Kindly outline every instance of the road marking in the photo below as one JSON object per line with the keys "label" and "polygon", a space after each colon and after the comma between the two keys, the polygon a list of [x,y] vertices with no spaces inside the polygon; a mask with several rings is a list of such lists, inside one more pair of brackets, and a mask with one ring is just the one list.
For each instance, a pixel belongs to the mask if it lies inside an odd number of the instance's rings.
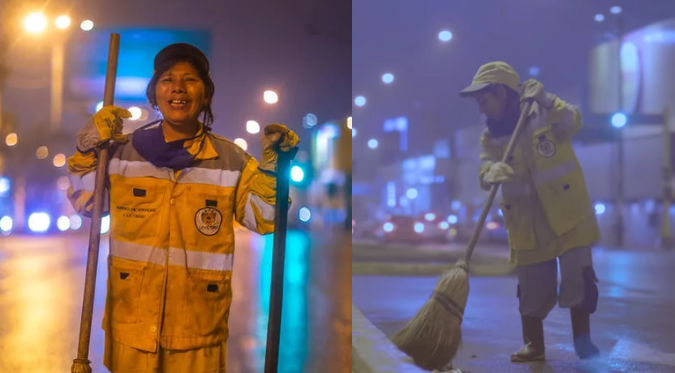
{"label": "road marking", "polygon": [[621,340],[617,342],[609,356],[612,359],[616,359],[639,362],[644,362],[675,367],[675,353],[666,353],[652,348],[644,344],[639,343],[626,340]]}

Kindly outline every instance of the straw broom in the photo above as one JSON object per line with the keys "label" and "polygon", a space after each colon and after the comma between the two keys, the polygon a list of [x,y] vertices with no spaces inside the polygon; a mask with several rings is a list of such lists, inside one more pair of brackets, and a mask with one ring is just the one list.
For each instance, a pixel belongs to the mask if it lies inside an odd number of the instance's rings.
{"label": "straw broom", "polygon": [[[395,335],[392,341],[401,351],[412,357],[416,365],[426,370],[442,369],[448,366],[452,361],[456,354],[461,341],[461,324],[469,293],[469,264],[471,256],[497,192],[500,184],[493,184],[491,188],[476,228],[465,252],[464,258],[459,260],[453,268],[444,272],[430,297],[409,323]],[[521,109],[521,115],[501,161],[506,162],[513,152],[516,140],[523,127],[532,108],[532,102],[527,102]]]}

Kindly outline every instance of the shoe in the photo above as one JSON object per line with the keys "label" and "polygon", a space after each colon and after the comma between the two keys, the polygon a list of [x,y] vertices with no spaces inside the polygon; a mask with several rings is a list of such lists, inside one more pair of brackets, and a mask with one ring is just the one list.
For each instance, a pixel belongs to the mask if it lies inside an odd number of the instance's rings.
{"label": "shoe", "polygon": [[523,337],[525,345],[517,352],[511,355],[511,362],[523,362],[544,361],[545,359],[544,330],[543,332],[543,320],[533,317],[521,316]]}
{"label": "shoe", "polygon": [[590,314],[580,308],[572,308],[570,311],[572,324],[575,352],[580,359],[590,359],[599,356],[599,348],[593,344],[590,337]]}

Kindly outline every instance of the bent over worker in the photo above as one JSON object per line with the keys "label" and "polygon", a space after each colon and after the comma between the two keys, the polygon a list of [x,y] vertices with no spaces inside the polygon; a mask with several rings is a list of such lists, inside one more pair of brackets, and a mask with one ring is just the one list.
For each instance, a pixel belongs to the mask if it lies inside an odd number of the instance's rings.
{"label": "bent over worker", "polygon": [[[531,79],[519,86],[519,77],[512,67],[503,62],[491,62],[480,67],[470,86],[461,91],[461,95],[475,98],[483,115],[487,116],[487,127],[479,138],[483,150],[479,175],[481,187],[488,191],[493,183],[501,183],[502,200],[500,206],[504,216],[510,247],[510,262],[517,264],[519,309],[521,316],[524,347],[510,356],[513,363],[545,360],[543,321],[557,302],[561,307],[570,309],[575,352],[582,359],[597,356],[599,351],[590,339],[590,315],[596,311],[598,292],[592,260],[591,246],[600,239],[599,229],[591,200],[587,191],[582,171],[570,141],[571,137],[579,131],[582,123],[578,110],[552,94],[546,93],[541,82]],[[532,111],[517,140],[514,152],[505,164],[502,159],[520,116],[522,104],[527,100],[533,102]],[[557,284],[559,262],[561,276],[560,293]]]}
{"label": "bent over worker", "polygon": [[233,266],[234,240],[233,220],[261,235],[274,232],[277,154],[274,149],[277,143],[282,151],[288,151],[298,143],[298,136],[283,125],[273,124],[266,126],[262,140],[263,155],[260,163],[234,143],[211,132],[213,117],[211,106],[215,88],[210,76],[209,62],[204,54],[192,45],[180,43],[170,45],[158,53],[154,61],[154,73],[147,87],[147,97],[151,105],[162,114],[162,120],[151,123],[128,135],[121,135],[123,119],[132,116],[127,110],[112,106],[103,107],[76,136],[77,152],[67,161],[71,181],[68,196],[76,210],[85,215],[91,214],[97,156],[96,147],[104,141],[115,140],[109,165],[109,211],[111,216],[109,270],[103,328],[106,334],[104,364],[112,373],[226,373],[226,361],[229,311],[232,299],[231,280]]}

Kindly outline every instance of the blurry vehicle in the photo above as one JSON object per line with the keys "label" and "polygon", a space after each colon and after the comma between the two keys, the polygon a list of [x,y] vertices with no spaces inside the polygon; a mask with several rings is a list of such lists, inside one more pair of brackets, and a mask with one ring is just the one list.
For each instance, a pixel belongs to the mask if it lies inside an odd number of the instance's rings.
{"label": "blurry vehicle", "polygon": [[[499,207],[492,209],[488,215],[478,240],[479,243],[508,244],[508,237],[503,217],[500,212]],[[463,243],[468,242],[474,234],[481,211],[479,209],[472,218],[459,221],[455,218],[454,221],[456,222],[451,229],[457,233],[452,238],[453,241]]]}
{"label": "blurry vehicle", "polygon": [[391,215],[378,228],[376,232],[376,236],[383,241],[387,243],[411,243],[416,244],[438,242],[445,242],[447,239],[447,227],[434,219],[427,220],[427,219],[401,215]]}

